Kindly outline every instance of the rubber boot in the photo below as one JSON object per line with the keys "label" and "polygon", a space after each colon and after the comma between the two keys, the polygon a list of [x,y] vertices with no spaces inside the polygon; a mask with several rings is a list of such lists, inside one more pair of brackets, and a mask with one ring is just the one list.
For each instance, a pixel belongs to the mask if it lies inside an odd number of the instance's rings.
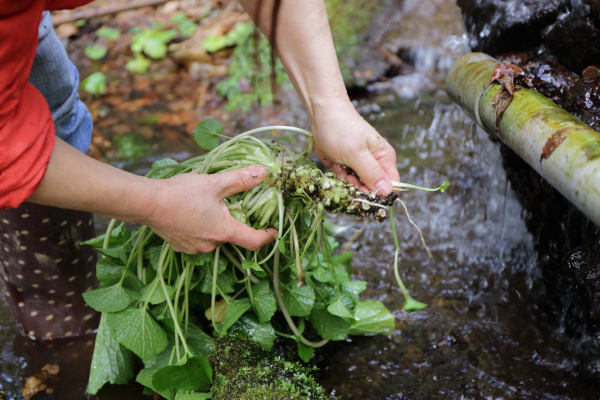
{"label": "rubber boot", "polygon": [[99,314],[85,304],[81,294],[98,286],[95,274],[97,255],[90,246],[81,245],[80,242],[95,236],[92,214],[88,213],[26,203],[15,209],[4,210],[0,212],[0,272],[3,291],[7,304],[27,335],[32,339],[43,340],[76,336],[94,331],[97,327],[99,320]]}

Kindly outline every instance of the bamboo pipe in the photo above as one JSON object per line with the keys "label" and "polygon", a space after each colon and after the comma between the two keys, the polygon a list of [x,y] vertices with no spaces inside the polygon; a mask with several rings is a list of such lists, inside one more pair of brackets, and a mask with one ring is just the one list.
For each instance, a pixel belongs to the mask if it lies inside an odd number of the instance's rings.
{"label": "bamboo pipe", "polygon": [[498,83],[488,84],[498,61],[483,53],[471,53],[460,58],[451,68],[446,79],[447,91],[451,99],[456,103],[476,122],[478,113],[481,128],[493,135],[497,135],[526,162],[575,206],[583,212],[595,225],[600,227],[600,134],[545,97],[532,90],[520,87],[514,93],[514,97],[497,122],[497,132],[493,102],[493,98],[504,88]]}

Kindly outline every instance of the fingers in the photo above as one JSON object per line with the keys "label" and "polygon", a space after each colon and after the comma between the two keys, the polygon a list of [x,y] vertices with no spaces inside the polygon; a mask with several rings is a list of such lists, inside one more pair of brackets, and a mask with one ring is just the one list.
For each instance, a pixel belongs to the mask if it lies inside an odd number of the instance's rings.
{"label": "fingers", "polygon": [[217,195],[224,198],[233,194],[249,190],[264,181],[264,180],[268,174],[266,167],[262,165],[254,165],[227,172],[227,173],[211,175]]}
{"label": "fingers", "polygon": [[395,151],[393,147],[386,141],[384,146],[385,148],[381,155],[376,155],[376,159],[377,159],[387,175],[392,181],[399,181],[400,179],[399,173],[397,165],[397,156]]}
{"label": "fingers", "polygon": [[348,174],[343,166],[339,164],[334,164],[332,167],[332,171],[335,172],[338,179],[345,179],[348,183],[357,187],[364,192],[368,192],[369,190],[360,180],[360,179],[353,175]]}
{"label": "fingers", "polygon": [[265,230],[256,230],[238,221],[232,217],[231,220],[233,235],[228,242],[242,247],[249,250],[253,251],[275,240],[278,231],[272,227]]}
{"label": "fingers", "polygon": [[356,157],[356,161],[350,164],[350,165],[361,179],[366,187],[372,190],[377,191],[382,194],[388,194],[392,192],[393,188],[391,182],[392,178],[388,174],[381,165],[379,161],[374,157],[372,153],[364,152],[360,157]]}

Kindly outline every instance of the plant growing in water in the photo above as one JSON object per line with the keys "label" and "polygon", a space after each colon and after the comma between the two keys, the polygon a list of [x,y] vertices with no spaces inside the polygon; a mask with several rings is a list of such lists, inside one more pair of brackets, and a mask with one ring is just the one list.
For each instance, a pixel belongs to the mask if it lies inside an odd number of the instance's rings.
{"label": "plant growing in water", "polygon": [[[212,370],[207,360],[212,345],[209,333],[220,336],[232,332],[251,338],[267,351],[272,348],[276,336],[295,340],[300,358],[308,362],[314,350],[332,340],[342,340],[353,334],[373,334],[390,333],[394,328],[394,317],[381,302],[360,300],[359,296],[367,282],[350,280],[350,253],[334,255],[339,244],[328,234],[323,221],[326,212],[341,213],[384,220],[392,214],[392,205],[398,195],[381,196],[375,193],[362,193],[353,186],[317,169],[306,157],[312,152],[312,134],[299,128],[278,126],[254,129],[219,143],[219,137],[223,137],[221,125],[212,119],[201,122],[194,133],[195,139],[208,153],[180,163],[167,159],[156,162],[148,173],[149,177],[163,179],[184,173],[216,174],[255,164],[266,165],[270,177],[253,189],[227,197],[226,202],[232,215],[241,221],[258,229],[274,226],[280,231],[275,242],[251,252],[226,243],[210,253],[193,255],[175,252],[170,245],[145,226],[130,230],[112,220],[105,235],[90,241],[104,257],[98,261],[97,272],[102,288],[84,293],[85,302],[102,313],[93,358],[88,391],[95,394],[105,382],[123,383],[133,378],[136,355],[144,362],[144,367],[134,378],[150,390],[168,399],[205,399],[212,382]],[[292,131],[308,135],[309,147],[299,155],[276,143],[255,138],[252,134],[276,129]],[[394,266],[395,274],[406,300],[404,308],[408,311],[418,310],[426,306],[411,297],[399,277],[397,249]],[[410,185],[395,183],[397,189],[415,188]],[[398,240],[394,229],[395,244],[398,249]]]}

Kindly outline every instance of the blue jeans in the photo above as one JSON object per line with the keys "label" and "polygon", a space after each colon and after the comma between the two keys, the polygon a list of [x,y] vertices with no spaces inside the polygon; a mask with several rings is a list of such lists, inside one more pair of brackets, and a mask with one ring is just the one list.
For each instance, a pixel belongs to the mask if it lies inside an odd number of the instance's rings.
{"label": "blue jeans", "polygon": [[54,122],[56,135],[77,149],[85,153],[90,145],[93,125],[91,116],[87,108],[80,100],[78,95],[79,81],[79,73],[68,57],[63,45],[54,31],[51,20],[50,13],[46,11],[43,14],[38,33],[39,41],[29,80],[42,94],[47,100]]}

